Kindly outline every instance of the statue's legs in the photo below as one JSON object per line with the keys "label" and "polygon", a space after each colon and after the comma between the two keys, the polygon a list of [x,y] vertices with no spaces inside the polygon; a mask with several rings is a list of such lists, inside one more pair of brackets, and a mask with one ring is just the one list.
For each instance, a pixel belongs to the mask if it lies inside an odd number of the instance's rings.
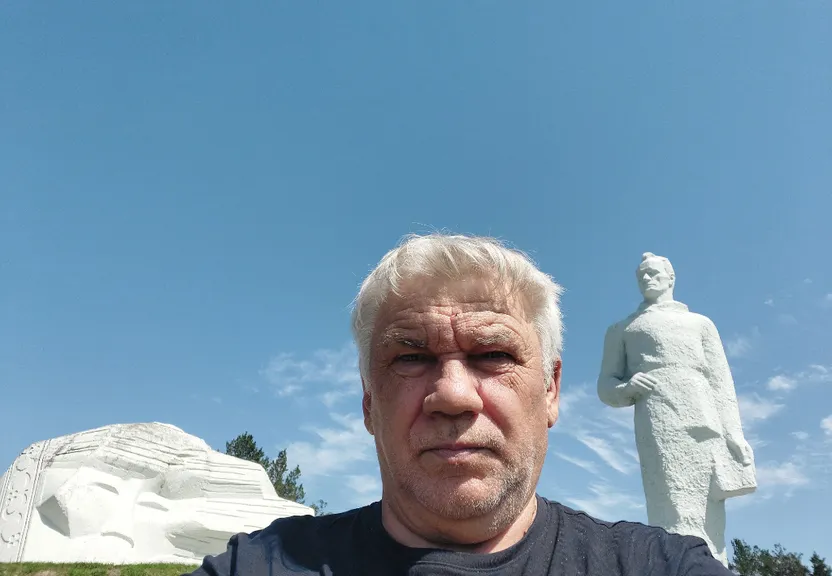
{"label": "statue's legs", "polygon": [[666,433],[659,437],[640,437],[638,443],[647,508],[648,523],[679,534],[696,536],[705,540],[714,556],[727,563],[724,538],[725,524],[725,503],[710,498],[713,469],[713,450],[716,442],[722,442],[720,438],[709,438],[699,441],[686,432]]}

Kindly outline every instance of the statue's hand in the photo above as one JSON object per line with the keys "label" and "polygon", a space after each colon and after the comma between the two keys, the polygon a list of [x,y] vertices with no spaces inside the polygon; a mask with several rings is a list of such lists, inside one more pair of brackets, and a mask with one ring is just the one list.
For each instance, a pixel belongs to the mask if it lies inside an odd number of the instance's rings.
{"label": "statue's hand", "polygon": [[727,445],[734,458],[744,466],[750,465],[752,461],[752,451],[750,445],[742,438],[738,439],[731,435],[725,436]]}
{"label": "statue's hand", "polygon": [[638,398],[651,392],[658,386],[658,382],[652,377],[644,373],[639,372],[633,375],[629,381],[626,388],[631,397]]}

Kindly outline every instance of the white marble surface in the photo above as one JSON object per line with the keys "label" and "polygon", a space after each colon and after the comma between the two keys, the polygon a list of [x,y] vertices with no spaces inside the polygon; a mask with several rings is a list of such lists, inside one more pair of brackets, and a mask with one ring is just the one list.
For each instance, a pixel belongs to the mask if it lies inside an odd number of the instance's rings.
{"label": "white marble surface", "polygon": [[311,508],[278,497],[262,466],[214,451],[204,441],[173,426],[157,423],[114,425],[38,442],[25,449],[0,480],[0,561],[104,562],[113,563],[164,562],[199,563],[205,555],[223,552],[231,535],[263,528],[279,517],[314,514]]}
{"label": "white marble surface", "polygon": [[717,329],[709,318],[692,312],[683,304],[672,299],[676,273],[667,259],[646,252],[637,270],[637,280],[644,300],[638,310],[607,330],[597,392],[603,402],[614,407],[634,406],[635,432],[647,505],[648,522],[673,532],[698,536],[706,540],[715,556],[727,563],[725,544],[725,499],[753,492],[756,487],[753,453],[743,434],[733,381]]}

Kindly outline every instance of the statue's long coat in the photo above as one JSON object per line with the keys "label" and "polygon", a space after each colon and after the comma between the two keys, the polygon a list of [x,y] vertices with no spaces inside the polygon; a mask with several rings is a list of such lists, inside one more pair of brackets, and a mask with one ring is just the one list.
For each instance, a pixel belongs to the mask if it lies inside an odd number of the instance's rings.
{"label": "statue's long coat", "polygon": [[[606,333],[601,371],[598,381],[598,394],[602,401],[614,407],[635,406],[634,426],[647,504],[648,522],[678,532],[700,535],[708,540],[719,535],[702,533],[706,517],[719,516],[724,498],[753,490],[753,465],[744,467],[730,453],[724,438],[729,434],[740,440],[743,436],[732,377],[716,327],[709,318],[692,312],[682,303],[671,301],[641,307],[632,315],[610,327]],[[634,400],[624,388],[632,376],[639,372],[648,374],[658,382],[656,389]]]}

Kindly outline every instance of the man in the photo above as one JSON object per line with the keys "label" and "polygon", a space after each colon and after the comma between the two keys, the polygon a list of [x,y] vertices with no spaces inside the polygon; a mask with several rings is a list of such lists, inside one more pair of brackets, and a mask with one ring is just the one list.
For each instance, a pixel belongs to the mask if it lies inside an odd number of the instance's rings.
{"label": "man", "polygon": [[635,272],[644,301],[635,313],[607,329],[597,391],[602,401],[613,407],[635,406],[635,432],[647,505],[648,522],[674,532],[702,537],[708,543],[714,555],[727,564],[725,541],[725,498],[751,493],[756,487],[752,450],[744,438],[732,377],[716,327],[708,317],[690,312],[685,305],[674,300],[675,273],[669,260],[647,252]]}
{"label": "man", "polygon": [[561,288],[520,253],[508,249],[493,239],[439,235],[412,236],[386,255],[362,284],[353,313],[353,330],[359,353],[365,426],[375,440],[383,487],[381,502],[331,516],[282,519],[261,531],[232,538],[226,553],[206,560],[195,576],[231,576],[307,574],[350,575],[459,575],[472,573],[509,575],[651,575],[720,576],[730,574],[710,553],[704,541],[633,523],[607,524],[536,495],[536,487],[548,446],[548,431],[557,421],[561,374]]}

